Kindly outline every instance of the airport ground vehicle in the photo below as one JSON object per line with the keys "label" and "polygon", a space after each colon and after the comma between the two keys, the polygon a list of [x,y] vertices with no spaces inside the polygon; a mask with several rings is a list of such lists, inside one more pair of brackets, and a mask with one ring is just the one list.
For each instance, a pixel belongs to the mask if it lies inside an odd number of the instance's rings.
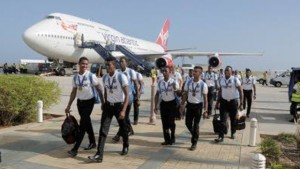
{"label": "airport ground vehicle", "polygon": [[292,91],[293,88],[295,83],[295,77],[298,75],[300,75],[300,67],[294,67],[293,66],[292,71],[290,74],[290,78],[288,88],[289,88],[288,92],[288,96],[289,100],[291,99]]}
{"label": "airport ground vehicle", "polygon": [[283,85],[288,85],[290,80],[290,70],[288,70],[278,75],[275,76],[277,77],[271,78],[270,83],[271,84],[275,86],[276,87],[281,87]]}

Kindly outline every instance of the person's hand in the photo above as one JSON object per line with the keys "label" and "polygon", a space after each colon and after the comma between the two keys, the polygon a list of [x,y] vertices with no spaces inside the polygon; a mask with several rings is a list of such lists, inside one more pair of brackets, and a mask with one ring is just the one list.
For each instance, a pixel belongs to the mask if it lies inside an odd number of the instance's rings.
{"label": "person's hand", "polygon": [[206,109],[203,114],[203,119],[206,119],[208,116],[208,111]]}
{"label": "person's hand", "polygon": [[179,112],[182,114],[184,112],[185,106],[184,104],[180,104]]}
{"label": "person's hand", "polygon": [[154,113],[157,114],[158,112],[158,108],[156,106],[154,109]]}
{"label": "person's hand", "polygon": [[70,111],[70,106],[67,106],[65,109],[65,111],[66,115],[70,114],[71,110]]}
{"label": "person's hand", "polygon": [[216,103],[215,106],[215,110],[218,110],[220,107],[220,103]]}
{"label": "person's hand", "polygon": [[256,94],[254,94],[253,97],[254,101],[256,98]]}
{"label": "person's hand", "polygon": [[240,111],[244,110],[243,109],[243,104],[240,104],[239,107]]}
{"label": "person's hand", "polygon": [[122,120],[125,119],[125,110],[122,110],[119,115],[118,119]]}

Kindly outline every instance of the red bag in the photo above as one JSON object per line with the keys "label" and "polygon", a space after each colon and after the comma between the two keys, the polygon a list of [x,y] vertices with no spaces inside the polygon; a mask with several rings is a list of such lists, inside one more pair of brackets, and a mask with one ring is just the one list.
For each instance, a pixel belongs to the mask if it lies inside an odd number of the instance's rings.
{"label": "red bag", "polygon": [[79,126],[77,121],[75,117],[71,115],[67,115],[67,116],[62,125],[61,129],[62,137],[67,144],[72,144],[76,142],[76,138],[78,137],[79,133]]}

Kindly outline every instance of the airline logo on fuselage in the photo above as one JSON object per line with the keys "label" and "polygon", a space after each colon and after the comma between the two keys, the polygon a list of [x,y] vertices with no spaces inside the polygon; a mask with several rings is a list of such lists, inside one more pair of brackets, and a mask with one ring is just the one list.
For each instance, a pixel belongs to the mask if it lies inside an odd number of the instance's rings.
{"label": "airline logo on fuselage", "polygon": [[114,43],[118,43],[121,44],[119,43],[126,45],[139,46],[138,41],[133,39],[128,38],[119,36],[106,33],[101,33],[103,37],[105,40],[105,41]]}

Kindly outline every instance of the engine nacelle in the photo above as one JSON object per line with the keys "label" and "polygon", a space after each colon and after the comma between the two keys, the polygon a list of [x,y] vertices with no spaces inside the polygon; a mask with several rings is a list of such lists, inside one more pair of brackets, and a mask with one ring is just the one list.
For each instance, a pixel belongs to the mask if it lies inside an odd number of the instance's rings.
{"label": "engine nacelle", "polygon": [[214,68],[219,67],[222,65],[221,59],[217,56],[211,56],[208,61],[208,64]]}
{"label": "engine nacelle", "polygon": [[156,59],[155,64],[158,69],[161,69],[162,67],[171,66],[173,65],[172,56],[169,54],[165,54],[167,55],[164,55],[160,58]]}

